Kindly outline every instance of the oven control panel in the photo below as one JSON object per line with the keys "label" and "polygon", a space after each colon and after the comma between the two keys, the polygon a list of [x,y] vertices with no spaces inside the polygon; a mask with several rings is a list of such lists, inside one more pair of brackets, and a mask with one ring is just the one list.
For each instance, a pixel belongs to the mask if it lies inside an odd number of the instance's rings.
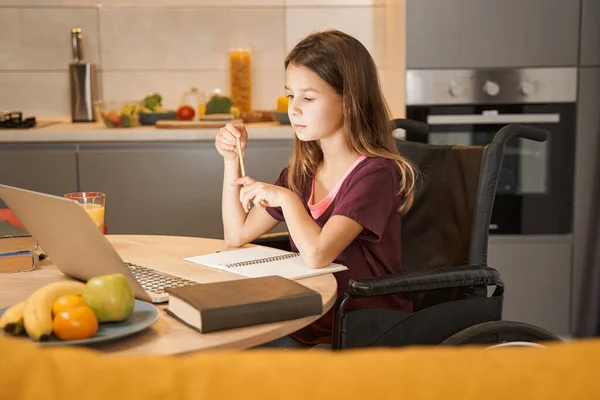
{"label": "oven control panel", "polygon": [[525,69],[490,70],[408,70],[406,77],[406,105],[451,104],[520,103],[576,102],[577,68],[527,68]]}

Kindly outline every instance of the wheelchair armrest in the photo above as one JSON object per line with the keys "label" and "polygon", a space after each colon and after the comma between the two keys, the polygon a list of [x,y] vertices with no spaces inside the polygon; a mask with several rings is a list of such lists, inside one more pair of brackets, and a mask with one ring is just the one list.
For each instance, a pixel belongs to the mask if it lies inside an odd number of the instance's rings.
{"label": "wheelchair armrest", "polygon": [[459,266],[436,268],[378,277],[355,279],[350,279],[347,293],[356,297],[366,297],[393,294],[426,291],[438,289],[495,284],[499,281],[499,272],[491,267],[466,265]]}

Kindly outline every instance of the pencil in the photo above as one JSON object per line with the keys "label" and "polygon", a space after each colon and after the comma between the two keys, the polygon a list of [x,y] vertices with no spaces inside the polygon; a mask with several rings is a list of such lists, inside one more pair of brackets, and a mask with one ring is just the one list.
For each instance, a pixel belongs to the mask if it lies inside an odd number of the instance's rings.
{"label": "pencil", "polygon": [[240,163],[242,177],[244,177],[246,176],[245,169],[245,165],[241,147],[241,143],[239,138],[237,138],[237,144],[238,156]]}
{"label": "pencil", "polygon": [[[246,176],[244,159],[241,147],[241,143],[239,138],[237,138],[237,144],[238,156],[240,163],[242,177]],[[253,208],[254,204],[251,200],[249,203],[249,209]],[[246,186],[245,183],[244,186]]]}

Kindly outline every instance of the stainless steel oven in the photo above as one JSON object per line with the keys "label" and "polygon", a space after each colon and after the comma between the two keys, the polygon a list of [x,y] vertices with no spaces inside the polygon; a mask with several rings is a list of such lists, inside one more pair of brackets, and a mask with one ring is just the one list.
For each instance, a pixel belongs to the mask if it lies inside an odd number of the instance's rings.
{"label": "stainless steel oven", "polygon": [[502,126],[512,123],[531,125],[546,129],[550,134],[547,142],[541,143],[515,138],[508,142],[498,187],[490,229],[490,234],[567,234],[572,232],[572,217],[575,141],[575,110],[577,75],[576,68],[541,68],[535,69],[491,70],[408,70],[407,75],[407,118],[428,122],[432,130],[427,136],[407,135],[406,139],[436,144],[485,145]]}

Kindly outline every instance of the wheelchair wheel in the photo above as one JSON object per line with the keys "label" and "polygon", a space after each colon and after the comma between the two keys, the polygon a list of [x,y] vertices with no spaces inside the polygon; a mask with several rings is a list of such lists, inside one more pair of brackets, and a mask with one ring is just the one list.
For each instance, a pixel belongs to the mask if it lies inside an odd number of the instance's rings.
{"label": "wheelchair wheel", "polygon": [[545,341],[562,341],[559,337],[541,328],[526,323],[511,321],[490,321],[475,325],[458,332],[444,340],[440,345],[454,345],[487,344],[495,345],[502,344],[510,346],[512,341],[516,345],[522,346],[528,343],[533,343]]}

